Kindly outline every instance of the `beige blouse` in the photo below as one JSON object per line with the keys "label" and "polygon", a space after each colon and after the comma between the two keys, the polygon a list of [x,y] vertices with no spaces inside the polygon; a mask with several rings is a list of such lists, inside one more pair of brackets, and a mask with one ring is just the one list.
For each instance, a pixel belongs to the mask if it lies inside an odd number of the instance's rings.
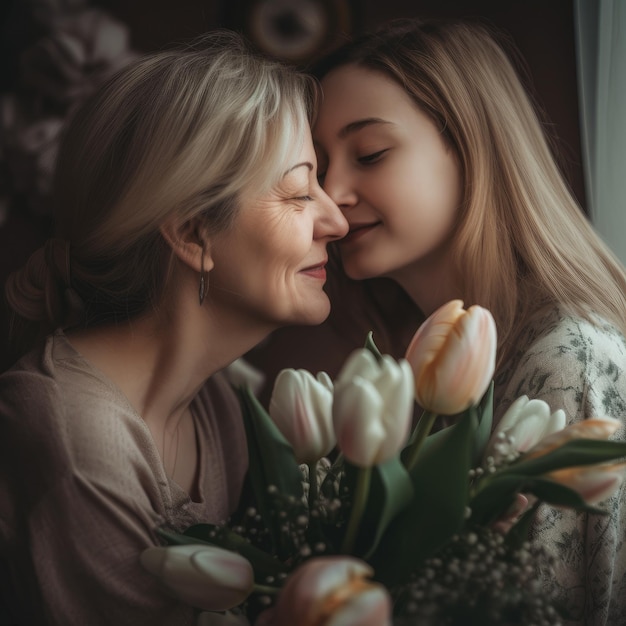
{"label": "beige blouse", "polygon": [[224,521],[236,506],[247,464],[245,434],[236,396],[220,373],[209,380],[192,405],[199,450],[199,501],[193,501],[184,490],[168,478],[148,427],[116,387],[78,354],[60,331],[48,338],[44,350],[27,355],[0,378],[0,546],[2,561],[0,568],[0,623],[106,626],[176,626],[194,623],[194,611],[171,598],[139,564],[139,554],[146,548],[160,543],[154,530],[162,524],[180,530],[194,523]]}

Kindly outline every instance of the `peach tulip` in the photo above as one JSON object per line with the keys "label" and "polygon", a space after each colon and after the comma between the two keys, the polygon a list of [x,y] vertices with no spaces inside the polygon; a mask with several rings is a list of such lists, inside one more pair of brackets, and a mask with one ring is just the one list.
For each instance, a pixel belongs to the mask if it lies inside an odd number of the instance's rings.
{"label": "peach tulip", "polygon": [[209,545],[191,544],[163,547],[154,547],[144,550],[140,557],[141,563],[146,570],[157,577],[178,598],[189,605],[208,611],[223,611],[241,604],[252,592],[254,584],[253,570],[249,561],[237,553]]}
{"label": "peach tulip", "polygon": [[450,415],[457,414],[478,403],[486,391],[492,379],[495,367],[497,340],[495,321],[489,311],[476,305],[464,311],[462,300],[453,300],[439,308],[423,323],[414,336],[406,352],[406,358],[411,365],[414,375],[416,400],[424,410],[435,414]]}
{"label": "peach tulip", "polygon": [[335,382],[333,409],[333,418],[338,447],[349,462],[364,468],[383,463],[399,452],[407,441],[411,424],[414,396],[412,374],[409,364],[403,359],[397,361],[388,355],[383,355],[379,363],[369,350],[363,348],[354,351],[346,362]]}
{"label": "peach tulip", "polygon": [[382,626],[391,625],[391,598],[383,585],[366,580],[374,573],[367,564],[356,558],[344,556],[330,556],[311,559],[305,562],[289,577],[281,590],[276,604],[267,622],[273,626]]}
{"label": "peach tulip", "polygon": [[284,369],[277,375],[269,407],[269,412],[272,419],[293,448],[297,463],[314,463],[331,451],[335,444],[335,438],[332,420],[333,384],[326,372],[319,372],[316,378],[306,370]]}
{"label": "peach tulip", "polygon": [[571,440],[578,439],[593,439],[598,440],[607,439],[617,432],[622,425],[621,421],[610,417],[604,417],[602,418],[593,418],[574,423],[559,431],[555,432],[544,438],[529,450],[525,457],[527,459],[538,457],[543,455],[563,445]]}
{"label": "peach tulip", "polygon": [[626,467],[626,463],[606,464],[566,468],[548,473],[545,477],[578,492],[581,497],[589,504],[599,503],[607,498],[621,485]]}

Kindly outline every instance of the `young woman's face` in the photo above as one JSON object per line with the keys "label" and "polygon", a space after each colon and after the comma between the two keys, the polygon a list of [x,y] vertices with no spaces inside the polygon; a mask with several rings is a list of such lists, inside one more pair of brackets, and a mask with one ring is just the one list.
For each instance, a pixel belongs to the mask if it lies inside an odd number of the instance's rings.
{"label": "young woman's face", "polygon": [[317,163],[309,130],[302,146],[294,151],[291,165],[278,185],[260,198],[257,190],[251,188],[240,197],[238,212],[230,229],[214,238],[211,253],[214,266],[210,273],[209,296],[213,305],[221,307],[234,317],[242,317],[273,328],[287,324],[319,324],[326,318],[330,310],[329,300],[323,289],[326,279],[327,243],[345,235],[348,229],[347,222],[337,207],[319,185],[317,177]]}
{"label": "young woman's face", "polygon": [[400,86],[384,74],[351,64],[333,70],[322,81],[324,99],[313,133],[323,187],[344,213],[350,226],[349,234],[339,243],[344,268],[350,277],[360,279],[383,275],[394,278],[404,286],[415,281],[416,277],[432,276],[434,280],[441,280],[441,267],[449,259],[446,250],[455,222],[462,195],[462,178],[457,158],[431,119],[418,108]]}

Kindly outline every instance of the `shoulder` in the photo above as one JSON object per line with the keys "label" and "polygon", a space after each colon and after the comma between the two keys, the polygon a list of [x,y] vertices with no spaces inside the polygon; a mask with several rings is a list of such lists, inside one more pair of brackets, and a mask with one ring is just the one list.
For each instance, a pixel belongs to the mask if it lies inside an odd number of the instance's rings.
{"label": "shoulder", "polygon": [[23,465],[29,479],[37,490],[45,489],[54,482],[73,475],[94,484],[121,480],[125,485],[134,479],[129,467],[141,467],[138,472],[146,476],[146,469],[158,467],[156,453],[146,426],[134,412],[121,393],[109,384],[74,351],[61,334],[50,336],[44,347],[26,356],[0,377],[0,432],[3,440],[2,447],[14,470]]}
{"label": "shoulder", "polygon": [[556,308],[533,319],[519,336],[517,351],[499,371],[496,377],[496,396],[501,402],[500,414],[514,400],[521,395],[543,399],[550,404],[552,409],[564,408],[570,421],[595,416],[623,417],[626,412],[626,340],[618,328],[600,319],[587,320]]}

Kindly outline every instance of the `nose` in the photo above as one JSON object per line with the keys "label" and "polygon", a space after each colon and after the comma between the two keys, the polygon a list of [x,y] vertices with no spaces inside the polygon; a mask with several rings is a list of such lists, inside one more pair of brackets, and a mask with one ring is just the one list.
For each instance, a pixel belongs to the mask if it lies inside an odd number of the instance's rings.
{"label": "nose", "polygon": [[319,207],[318,218],[315,223],[314,234],[314,239],[327,239],[330,241],[342,238],[346,235],[349,229],[348,222],[333,200],[328,196],[324,190],[320,187],[319,192]]}
{"label": "nose", "polygon": [[328,195],[344,213],[348,209],[354,206],[357,202],[357,195],[353,187],[350,183],[350,179],[346,174],[341,172],[339,167],[333,167],[329,164],[323,180],[323,189]]}

